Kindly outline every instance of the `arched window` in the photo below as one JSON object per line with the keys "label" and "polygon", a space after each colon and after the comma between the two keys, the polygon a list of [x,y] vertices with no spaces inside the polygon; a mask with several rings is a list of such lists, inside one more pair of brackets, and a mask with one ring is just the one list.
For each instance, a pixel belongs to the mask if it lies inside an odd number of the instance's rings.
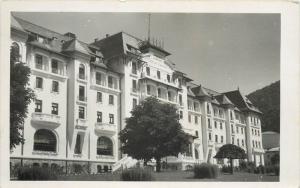
{"label": "arched window", "polygon": [[82,64],[80,64],[79,69],[79,78],[84,80],[85,78],[85,66]]}
{"label": "arched window", "polygon": [[16,58],[14,61],[19,61],[20,57],[20,46],[15,42],[14,41],[11,47],[11,55]]}
{"label": "arched window", "polygon": [[56,148],[57,142],[55,134],[52,131],[44,129],[39,129],[41,130],[37,130],[34,135],[34,148],[32,148],[36,151],[43,151],[56,152]]}
{"label": "arched window", "polygon": [[112,156],[113,154],[113,144],[111,140],[111,139],[101,136],[103,137],[99,137],[97,141],[97,155],[108,155]]}

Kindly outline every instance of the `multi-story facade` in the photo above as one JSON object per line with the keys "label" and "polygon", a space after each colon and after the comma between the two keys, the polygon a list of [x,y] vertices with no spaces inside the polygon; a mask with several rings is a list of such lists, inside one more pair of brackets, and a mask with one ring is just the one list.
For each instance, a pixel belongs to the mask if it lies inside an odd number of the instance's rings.
{"label": "multi-story facade", "polygon": [[[178,169],[185,169],[197,163],[206,162],[223,164],[227,162],[223,160],[216,161],[213,157],[222,145],[228,143],[232,143],[244,148],[248,156],[247,160],[255,162],[256,165],[263,164],[263,150],[261,138],[261,125],[260,120],[261,112],[238,90],[225,93],[220,93],[196,84],[184,73],[176,69],[175,64],[166,58],[171,54],[158,46],[142,40],[123,32],[101,39],[97,39],[92,43],[88,44],[78,40],[73,33],[60,34],[16,17],[12,17],[11,24],[11,43],[15,50],[19,51],[21,61],[31,68],[30,87],[36,92],[36,100],[29,105],[28,116],[25,121],[23,134],[25,139],[25,144],[17,147],[11,153],[11,164],[16,165],[17,163],[50,166],[58,166],[70,167],[75,164],[89,165],[92,173],[117,169],[125,162],[129,165],[130,157],[119,152],[120,143],[118,139],[118,133],[126,126],[125,118],[130,117],[130,111],[144,99],[152,95],[162,101],[176,105],[183,130],[189,134],[191,143],[189,149],[178,156],[164,158],[168,163],[174,165]],[[72,168],[66,169],[72,171]]]}

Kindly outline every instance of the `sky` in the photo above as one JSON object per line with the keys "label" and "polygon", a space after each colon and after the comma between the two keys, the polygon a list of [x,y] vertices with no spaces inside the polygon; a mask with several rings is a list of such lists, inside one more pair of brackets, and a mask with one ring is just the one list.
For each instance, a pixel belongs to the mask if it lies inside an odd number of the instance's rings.
{"label": "sky", "polygon": [[[172,54],[168,58],[174,62],[179,70],[186,73],[196,83],[220,92],[225,92],[238,89],[245,95],[270,84],[280,79],[280,14],[244,14],[182,13],[151,13],[150,32],[150,36],[156,39],[164,41],[164,49]],[[113,34],[123,31],[142,39],[147,38],[148,32],[148,13],[142,13],[43,13],[23,13],[19,12],[13,14],[22,18],[36,24],[63,34],[67,32],[75,33],[80,40],[87,43],[93,42],[95,38],[103,38],[107,34]]]}

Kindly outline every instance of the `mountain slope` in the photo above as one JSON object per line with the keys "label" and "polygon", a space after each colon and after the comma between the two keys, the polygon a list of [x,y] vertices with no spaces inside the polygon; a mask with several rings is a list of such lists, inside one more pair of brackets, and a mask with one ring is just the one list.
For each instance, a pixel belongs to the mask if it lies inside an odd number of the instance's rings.
{"label": "mountain slope", "polygon": [[280,132],[280,81],[276,81],[278,82],[273,83],[270,85],[258,90],[251,93],[247,96],[253,104],[259,108],[263,113],[262,120],[262,130],[265,131],[273,131]]}

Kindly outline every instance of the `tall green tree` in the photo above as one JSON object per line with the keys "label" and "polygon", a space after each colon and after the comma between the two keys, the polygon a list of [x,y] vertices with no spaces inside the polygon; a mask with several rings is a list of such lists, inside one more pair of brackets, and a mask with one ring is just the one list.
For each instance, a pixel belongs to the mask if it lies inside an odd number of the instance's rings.
{"label": "tall green tree", "polygon": [[35,97],[33,90],[28,87],[29,78],[30,74],[30,67],[26,66],[21,62],[19,62],[19,47],[15,45],[10,48],[10,149],[14,148],[17,145],[24,142],[24,140],[21,133],[23,128],[24,120],[27,116],[28,109],[28,105]]}
{"label": "tall green tree", "polygon": [[232,175],[233,173],[233,160],[236,159],[245,159],[246,157],[246,155],[245,150],[235,145],[231,144],[225,144],[219,149],[217,153],[217,154],[213,157],[218,159],[222,159],[226,158],[230,160],[231,172]]}
{"label": "tall green tree", "polygon": [[153,158],[156,160],[156,168],[159,173],[161,167],[161,158],[168,156],[177,156],[181,152],[185,152],[190,142],[190,136],[183,131],[179,122],[179,118],[176,107],[170,104],[159,102],[155,97],[149,97],[144,100],[131,111],[132,116],[126,119],[126,126],[120,133],[120,140],[122,144],[121,149],[123,152],[137,159],[146,161],[146,162]]}

